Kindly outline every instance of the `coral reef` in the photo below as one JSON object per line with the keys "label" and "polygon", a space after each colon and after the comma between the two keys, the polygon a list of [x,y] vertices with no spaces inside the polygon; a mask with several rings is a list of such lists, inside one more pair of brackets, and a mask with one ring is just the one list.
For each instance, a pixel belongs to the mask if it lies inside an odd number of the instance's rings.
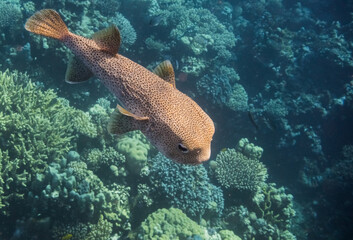
{"label": "coral reef", "polygon": [[39,214],[52,216],[56,219],[72,219],[78,219],[82,222],[93,221],[97,221],[102,214],[110,223],[113,223],[114,228],[117,232],[130,230],[128,196],[129,198],[129,188],[115,184],[104,186],[103,182],[91,171],[87,169],[87,165],[84,162],[74,161],[67,164],[65,159],[59,164],[53,162],[43,174],[37,174],[35,179],[32,184],[28,196],[28,200],[33,207],[33,215]]}
{"label": "coral reef", "polygon": [[[4,192],[2,198],[8,201],[13,201],[22,200],[30,185],[31,179],[35,178],[36,174],[44,171],[50,162],[59,162],[69,149],[73,147],[72,142],[81,135],[92,136],[96,133],[95,129],[88,115],[81,111],[69,106],[65,101],[58,99],[56,94],[51,90],[43,92],[31,82],[27,76],[17,73],[4,72],[0,74],[0,133],[3,169],[2,168],[1,176],[4,182],[3,188]],[[3,201],[3,204],[9,205],[9,203]],[[8,211],[2,213],[8,215]]]}
{"label": "coral reef", "polygon": [[266,167],[256,158],[252,159],[247,157],[240,152],[238,152],[234,149],[228,149],[223,152],[221,152],[217,155],[216,160],[212,163],[212,167],[216,178],[221,185],[226,188],[234,189],[239,190],[246,190],[254,192],[259,188],[262,183],[266,180],[268,175]]}
{"label": "coral reef", "polygon": [[112,224],[105,220],[102,215],[101,215],[96,224],[89,223],[83,224],[84,223],[68,224],[58,224],[60,223],[55,224],[52,230],[52,239],[62,239],[83,240],[81,239],[90,240],[105,240],[111,238],[112,228]]}
{"label": "coral reef", "polygon": [[251,159],[261,160],[260,159],[262,155],[263,151],[262,147],[256,146],[252,143],[251,144],[247,138],[243,138],[241,139],[240,139],[236,147],[236,151],[241,153],[245,156]]}
{"label": "coral reef", "polygon": [[139,131],[134,132],[130,133],[119,138],[116,148],[118,151],[126,156],[127,164],[127,168],[132,174],[138,175],[143,167],[147,165],[147,159],[151,146],[145,136]]}
{"label": "coral reef", "polygon": [[241,238],[235,235],[234,232],[233,232],[229,230],[221,230],[219,233],[220,236],[222,240],[241,240]]}
{"label": "coral reef", "polygon": [[122,14],[118,13],[116,13],[114,17],[111,20],[112,24],[113,23],[119,28],[122,40],[123,47],[124,46],[129,46],[134,44],[136,40],[137,36],[137,35],[134,29],[131,24]]}
{"label": "coral reef", "polygon": [[4,0],[0,2],[0,29],[4,30],[6,28],[10,28],[12,31],[16,29],[14,28],[19,28],[19,23],[22,22],[23,15],[21,11],[20,1],[16,0]]}
{"label": "coral reef", "polygon": [[[276,0],[220,1],[183,0],[79,1],[67,0],[53,1],[1,0],[0,5],[0,70],[13,69],[28,73],[35,82],[31,82],[27,75],[8,71],[0,73],[0,231],[1,239],[44,239],[51,235],[55,239],[125,239],[131,229],[142,239],[171,239],[169,234],[178,235],[180,239],[237,239],[234,233],[245,239],[295,239],[294,232],[298,239],[344,239],[352,235],[352,158],[353,58],[352,31],[352,3],[348,1],[307,1],[299,2]],[[63,78],[67,59],[71,54],[66,47],[53,40],[28,34],[23,28],[24,20],[41,8],[57,9],[72,32],[87,37],[113,23],[119,27],[122,39],[121,54],[151,68],[159,61],[171,59],[178,82],[176,87],[196,100],[215,122],[216,132],[211,151],[223,149],[217,156],[215,161],[196,167],[181,166],[172,162],[156,152],[141,133],[130,133],[117,137],[109,134],[106,128],[116,98],[95,78],[81,85],[64,86]],[[189,217],[200,222],[201,228],[189,219],[184,220],[200,232],[179,236],[179,230],[172,230],[173,217],[168,212],[180,215],[180,211],[161,209],[172,207],[180,208]],[[267,171],[262,161],[271,171],[271,178],[290,187],[296,194],[297,205],[303,208],[302,226],[295,225],[292,196],[282,187],[278,188],[273,184],[265,183]],[[153,235],[144,237],[142,228],[137,230],[144,218],[149,215],[142,225]],[[149,222],[158,217],[164,222],[148,227]],[[234,136],[246,136],[234,147]],[[256,141],[263,149],[249,142]]]}
{"label": "coral reef", "polygon": [[[174,29],[170,33],[171,37],[179,41],[188,48],[196,55],[209,51],[214,51],[218,57],[225,59],[231,57],[230,49],[235,46],[236,39],[233,33],[227,30],[227,29],[209,10],[200,8],[190,8],[180,4],[173,4],[168,6],[166,13],[166,17],[167,21],[174,25]],[[175,17],[175,14],[182,14],[182,16]]]}
{"label": "coral reef", "polygon": [[160,240],[175,239],[188,239],[188,237],[192,237],[198,235],[200,239],[205,239],[205,232],[206,230],[201,227],[195,222],[186,216],[181,210],[176,208],[164,209],[163,208],[158,210],[155,212],[150,214],[147,218],[141,225],[137,239],[141,239],[145,240],[152,239]]}
{"label": "coral reef", "polygon": [[229,95],[227,100],[225,104],[231,109],[234,111],[241,111],[243,112],[248,110],[248,96],[243,86],[239,84],[234,84],[231,89],[231,93]]}
{"label": "coral reef", "polygon": [[284,187],[276,188],[275,184],[271,183],[269,184],[263,183],[252,199],[251,204],[247,203],[246,205],[234,206],[225,210],[225,220],[227,228],[231,229],[245,240],[252,239],[266,240],[269,239],[278,239],[295,240],[296,238],[290,231],[291,223],[295,214],[293,207],[293,196],[290,194],[286,194]]}
{"label": "coral reef", "polygon": [[176,207],[184,211],[188,215],[192,217],[203,216],[205,213],[213,215],[220,216],[224,206],[223,194],[220,188],[210,183],[206,170],[203,166],[191,166],[183,165],[173,162],[160,153],[152,159],[152,164],[150,168],[150,177],[154,191],[155,200],[163,203],[164,205],[167,200],[167,206],[171,206]]}
{"label": "coral reef", "polygon": [[234,69],[222,65],[219,69],[216,69],[213,74],[209,75],[209,74],[204,75],[201,79],[197,81],[196,85],[198,93],[205,96],[205,97],[221,107],[226,106],[235,111],[246,111],[248,108],[248,97],[246,92],[243,86],[236,82],[240,80],[239,76]]}
{"label": "coral reef", "polygon": [[197,89],[200,95],[205,95],[208,99],[212,101],[213,104],[217,104],[218,105],[223,106],[227,104],[229,100],[229,97],[232,93],[232,87],[230,82],[229,79],[223,76],[217,75],[210,75],[206,74],[198,81],[197,82]]}
{"label": "coral reef", "polygon": [[102,151],[96,148],[94,148],[90,149],[87,155],[86,162],[89,169],[103,177],[106,176],[110,169],[115,177],[123,177],[127,175],[126,171],[124,167],[125,160],[125,156],[116,151],[113,147],[108,147],[102,150]]}

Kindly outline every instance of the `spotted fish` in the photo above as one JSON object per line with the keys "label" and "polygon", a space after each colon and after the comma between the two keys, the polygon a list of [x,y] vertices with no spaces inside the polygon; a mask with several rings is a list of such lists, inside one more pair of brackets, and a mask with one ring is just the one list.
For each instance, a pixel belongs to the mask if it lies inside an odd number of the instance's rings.
{"label": "spotted fish", "polygon": [[75,56],[70,61],[66,73],[65,80],[70,83],[78,83],[87,80],[94,75],[100,79],[103,83],[117,98],[120,104],[112,114],[108,127],[109,132],[113,134],[121,134],[135,130],[141,130],[156,148],[169,158],[177,162],[187,164],[199,164],[209,159],[211,152],[211,142],[215,131],[214,124],[210,117],[201,109],[199,105],[186,95],[176,89],[174,71],[170,61],[164,61],[152,72],[133,61],[119,54],[120,40],[119,30],[114,25],[96,33],[89,39],[76,35],[70,32],[58,13],[54,10],[44,9],[36,13],[27,20],[25,27],[28,31],[41,35],[59,40],[73,52]]}

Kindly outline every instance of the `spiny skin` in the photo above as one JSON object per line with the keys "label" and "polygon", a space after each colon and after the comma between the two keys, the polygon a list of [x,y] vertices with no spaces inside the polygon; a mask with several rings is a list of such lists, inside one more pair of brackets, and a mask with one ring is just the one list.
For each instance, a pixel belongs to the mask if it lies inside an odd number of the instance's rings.
{"label": "spiny skin", "polygon": [[[169,158],[181,163],[192,164],[198,164],[209,159],[211,152],[211,141],[215,130],[213,122],[209,116],[190,98],[176,89],[170,84],[140,65],[119,54],[114,55],[100,49],[95,41],[68,32],[65,36],[60,39],[78,58],[82,60],[85,64],[104,84],[119,100],[128,111],[141,117],[149,117],[148,121],[141,121],[140,129],[158,149]],[[188,149],[188,153],[183,153],[178,146],[180,143]]]}

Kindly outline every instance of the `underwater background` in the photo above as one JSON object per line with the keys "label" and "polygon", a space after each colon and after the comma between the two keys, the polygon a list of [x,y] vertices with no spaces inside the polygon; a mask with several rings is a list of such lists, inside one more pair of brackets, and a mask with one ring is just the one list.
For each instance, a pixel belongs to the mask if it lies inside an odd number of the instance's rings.
{"label": "underwater background", "polygon": [[[32,0],[0,0],[0,240],[35,239],[81,240],[132,239],[242,240],[352,239],[353,226],[353,2],[348,0],[307,0],[302,2],[287,0],[249,0],[245,1],[199,0]],[[24,28],[25,20],[43,7],[58,10],[72,32],[86,37],[114,23],[120,30],[123,44],[118,52],[151,70],[164,60],[169,59],[174,67],[177,88],[195,100],[215,121],[216,131],[212,143],[212,160],[198,166],[188,166],[175,163],[165,157],[138,131],[118,136],[109,135],[107,124],[118,100],[95,78],[86,83],[71,85],[64,82],[66,67],[71,53],[60,42],[28,33]]]}

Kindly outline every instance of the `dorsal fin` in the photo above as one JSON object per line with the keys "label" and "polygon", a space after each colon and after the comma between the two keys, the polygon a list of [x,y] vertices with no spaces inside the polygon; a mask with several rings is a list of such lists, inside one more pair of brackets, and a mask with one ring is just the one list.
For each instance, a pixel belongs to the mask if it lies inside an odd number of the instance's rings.
{"label": "dorsal fin", "polygon": [[97,32],[92,35],[92,38],[101,49],[102,50],[110,53],[114,55],[117,54],[121,43],[120,33],[118,29],[115,25],[111,25],[111,26],[107,28]]}
{"label": "dorsal fin", "polygon": [[159,64],[153,71],[154,73],[163,79],[167,82],[171,84],[175,89],[176,87],[175,80],[175,76],[172,64],[171,63],[169,60],[166,60]]}
{"label": "dorsal fin", "polygon": [[122,134],[130,131],[147,129],[146,128],[146,126],[148,122],[149,117],[139,117],[134,114],[131,113],[123,108],[119,105],[117,105],[117,107],[111,115],[108,125],[108,131],[112,134]]}
{"label": "dorsal fin", "polygon": [[83,82],[87,80],[91,77],[93,76],[93,74],[85,64],[75,56],[71,56],[68,64],[65,76],[65,81],[72,84],[79,83]]}

